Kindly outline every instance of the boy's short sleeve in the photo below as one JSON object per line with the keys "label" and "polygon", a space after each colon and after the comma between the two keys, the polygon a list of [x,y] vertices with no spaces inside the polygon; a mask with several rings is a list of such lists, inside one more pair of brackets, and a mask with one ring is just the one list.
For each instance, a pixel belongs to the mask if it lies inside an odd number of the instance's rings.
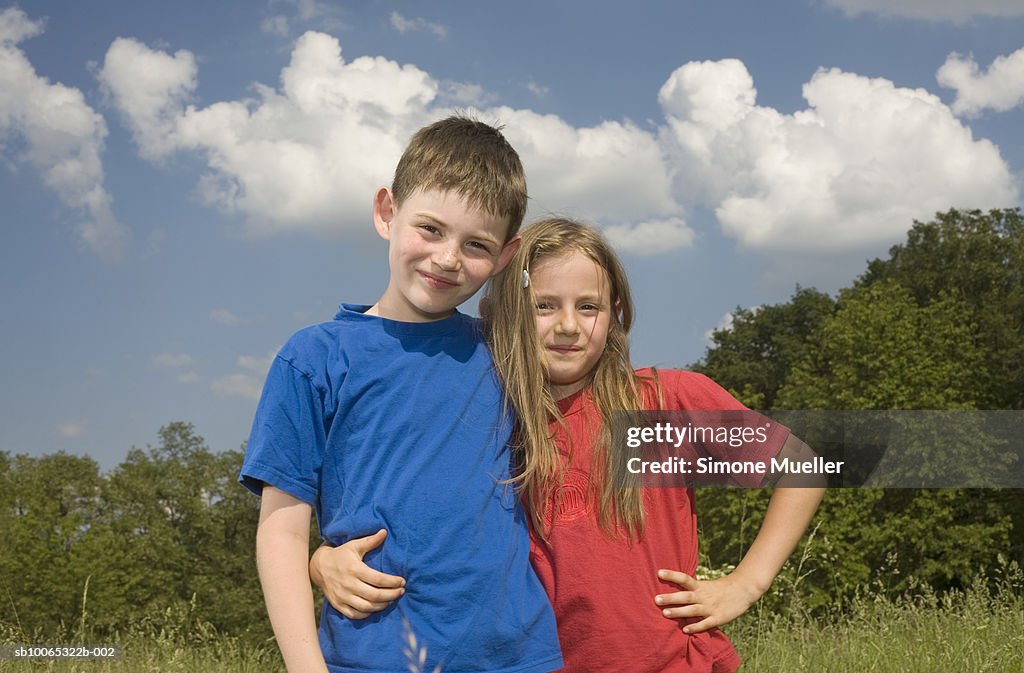
{"label": "boy's short sleeve", "polygon": [[255,416],[239,480],[245,486],[259,496],[264,485],[273,486],[315,507],[319,494],[320,475],[326,439],[323,396],[308,375],[279,354],[274,360],[269,370]]}

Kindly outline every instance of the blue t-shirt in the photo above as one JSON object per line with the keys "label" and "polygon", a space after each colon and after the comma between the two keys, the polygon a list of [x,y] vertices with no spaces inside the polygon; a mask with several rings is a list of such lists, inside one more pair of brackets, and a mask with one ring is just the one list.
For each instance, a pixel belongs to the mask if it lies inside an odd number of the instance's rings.
{"label": "blue t-shirt", "polygon": [[406,578],[406,593],[387,609],[364,620],[349,620],[324,601],[318,638],[330,671],[406,672],[404,616],[427,655],[425,671],[439,664],[445,673],[488,672],[537,673],[559,669],[562,664],[553,612],[529,561],[529,540],[524,514],[509,479],[510,459],[507,444],[511,426],[489,355],[475,320],[457,312],[445,320],[422,323],[397,322],[363,314],[367,307],[343,305],[333,321],[302,329],[282,348],[270,368],[253,424],[240,481],[258,494],[266,482],[315,507],[321,536],[334,546],[387,528],[385,543],[363,559],[370,567]]}

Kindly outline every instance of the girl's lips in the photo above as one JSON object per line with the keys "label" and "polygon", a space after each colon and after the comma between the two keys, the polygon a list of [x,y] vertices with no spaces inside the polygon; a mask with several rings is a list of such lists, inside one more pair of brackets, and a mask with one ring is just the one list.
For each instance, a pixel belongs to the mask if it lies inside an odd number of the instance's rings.
{"label": "girl's lips", "polygon": [[421,271],[420,274],[424,279],[427,284],[436,289],[448,289],[456,287],[458,283]]}
{"label": "girl's lips", "polygon": [[571,353],[580,350],[578,347],[572,346],[548,346],[548,349],[560,353]]}

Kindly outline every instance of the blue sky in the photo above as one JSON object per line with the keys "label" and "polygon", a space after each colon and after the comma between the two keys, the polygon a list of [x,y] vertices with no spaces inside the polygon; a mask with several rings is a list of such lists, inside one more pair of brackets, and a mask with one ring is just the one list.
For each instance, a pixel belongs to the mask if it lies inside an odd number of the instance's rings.
{"label": "blue sky", "polygon": [[192,422],[214,450],[237,448],[246,437],[268,360],[295,329],[331,317],[338,301],[373,303],[386,285],[386,247],[371,229],[370,208],[374,188],[387,183],[402,147],[415,129],[459,107],[501,123],[524,160],[533,203],[528,218],[563,212],[600,225],[621,251],[634,284],[639,314],[632,348],[637,365],[684,366],[702,356],[708,334],[735,308],[787,301],[797,284],[835,292],[902,238],[913,221],[951,207],[987,209],[1020,205],[1024,164],[1024,1],[794,0],[768,3],[578,2],[473,3],[292,0],[158,3],[35,1],[13,5],[0,1],[0,197],[4,243],[0,251],[0,298],[4,312],[0,450],[38,455],[59,450],[94,456],[105,469],[117,465],[130,447],[152,443],[160,426],[177,419]]}

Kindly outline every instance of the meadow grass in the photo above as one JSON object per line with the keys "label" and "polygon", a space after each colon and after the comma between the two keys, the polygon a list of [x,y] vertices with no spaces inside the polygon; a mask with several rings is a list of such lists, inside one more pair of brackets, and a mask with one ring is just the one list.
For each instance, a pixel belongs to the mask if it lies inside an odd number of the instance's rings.
{"label": "meadow grass", "polygon": [[[971,587],[939,594],[924,585],[892,597],[880,586],[871,587],[846,605],[814,614],[801,608],[799,593],[792,593],[786,606],[760,604],[725,629],[745,661],[740,672],[914,673],[1024,671],[1024,574],[1017,565],[1003,566],[997,577],[981,574]],[[144,621],[111,638],[81,637],[83,623],[64,643],[119,644],[124,650],[120,660],[0,660],[0,673],[148,673],[152,671],[216,673],[263,673],[285,671],[275,644],[271,640],[254,645],[241,638],[217,633],[209,625],[193,623],[186,614],[168,612],[159,619]],[[14,625],[0,623],[0,643],[53,643],[52,639],[31,638]]]}
{"label": "meadow grass", "polygon": [[926,586],[916,586],[901,595],[891,596],[874,587],[852,600],[848,605],[814,616],[800,609],[798,599],[789,610],[771,613],[757,606],[725,629],[744,660],[743,673],[762,672],[905,673],[962,672],[1024,672],[1024,581],[1019,566],[1011,565],[995,580],[982,573],[970,587],[938,594]]}
{"label": "meadow grass", "polygon": [[[122,649],[121,659],[73,660],[0,660],[0,673],[37,673],[42,672],[65,673],[148,673],[153,671],[191,673],[265,673],[285,670],[275,643],[254,647],[241,644],[238,639],[222,635],[205,638],[179,639],[133,633],[119,637],[87,642],[91,645],[119,645]],[[2,638],[6,642],[26,643],[15,634]],[[51,640],[41,641],[51,645]]]}
{"label": "meadow grass", "polygon": [[196,605],[194,596],[190,605],[170,607],[161,613],[147,616],[116,633],[105,636],[94,635],[84,619],[65,634],[52,637],[26,633],[19,625],[0,623],[0,643],[32,645],[68,644],[98,646],[119,646],[122,655],[117,659],[46,660],[42,659],[0,660],[0,673],[44,672],[63,673],[141,673],[153,671],[191,673],[263,673],[286,670],[275,642],[219,633],[211,625],[194,619]]}

